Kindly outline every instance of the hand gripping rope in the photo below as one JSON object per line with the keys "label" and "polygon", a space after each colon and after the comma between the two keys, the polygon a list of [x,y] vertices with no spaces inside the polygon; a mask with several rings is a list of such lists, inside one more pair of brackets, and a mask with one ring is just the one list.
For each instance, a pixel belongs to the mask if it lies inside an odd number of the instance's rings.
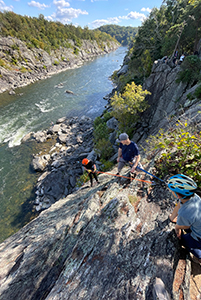
{"label": "hand gripping rope", "polygon": [[137,166],[137,170],[138,169],[142,171],[151,176],[152,176],[157,179],[166,184],[164,180],[161,179],[150,173],[143,169],[141,169],[141,168]]}

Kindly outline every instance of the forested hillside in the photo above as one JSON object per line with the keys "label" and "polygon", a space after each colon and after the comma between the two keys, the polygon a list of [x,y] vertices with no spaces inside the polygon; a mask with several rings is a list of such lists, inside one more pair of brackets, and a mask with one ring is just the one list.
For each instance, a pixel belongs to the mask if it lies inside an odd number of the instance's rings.
{"label": "forested hillside", "polygon": [[200,50],[201,26],[201,1],[197,0],[164,0],[163,3],[159,9],[155,8],[152,10],[149,16],[139,28],[138,32],[135,38],[133,46],[130,50],[129,55],[130,61],[128,65],[129,71],[126,77],[122,76],[122,83],[123,85],[134,80],[137,83],[142,83],[150,74],[152,66],[154,61],[167,55],[170,60],[173,56],[175,51],[178,51],[177,59],[183,52],[185,56],[190,56],[194,54],[198,54]]}
{"label": "forested hillside", "polygon": [[28,48],[40,48],[48,52],[53,49],[57,49],[60,47],[70,48],[71,44],[67,40],[73,40],[78,48],[81,46],[81,40],[96,40],[101,47],[101,42],[105,42],[114,40],[111,36],[104,32],[97,30],[89,30],[87,26],[83,29],[80,26],[76,27],[71,24],[65,25],[59,22],[54,22],[46,20],[41,13],[38,18],[18,15],[10,11],[2,13],[0,11],[0,35],[4,37],[10,36],[15,37],[27,43]]}
{"label": "forested hillside", "polygon": [[105,25],[98,28],[98,31],[104,32],[115,38],[116,40],[124,46],[126,46],[130,44],[133,40],[138,30],[138,28],[136,27],[126,26],[128,27],[116,25]]}

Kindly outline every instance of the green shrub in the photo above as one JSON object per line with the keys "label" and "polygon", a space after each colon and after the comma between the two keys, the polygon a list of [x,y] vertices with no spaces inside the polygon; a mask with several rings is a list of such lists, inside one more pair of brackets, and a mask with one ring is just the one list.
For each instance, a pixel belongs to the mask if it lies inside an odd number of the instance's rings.
{"label": "green shrub", "polygon": [[103,115],[103,121],[106,122],[112,117],[111,114],[111,112],[106,111]]}
{"label": "green shrub", "polygon": [[107,123],[102,123],[104,122],[101,123],[96,126],[95,126],[93,134],[94,138],[94,142],[96,143],[101,139],[110,137],[109,136],[108,128],[106,124]]}
{"label": "green shrub", "polygon": [[195,97],[199,99],[201,99],[201,85],[199,85],[196,89],[194,93]]}
{"label": "green shrub", "polygon": [[201,176],[200,172],[201,168],[201,132],[195,127],[189,127],[187,121],[183,122],[179,121],[177,123],[177,128],[173,130],[165,132],[161,129],[158,134],[149,138],[146,142],[147,142],[148,146],[146,150],[148,154],[153,154],[158,151],[162,150],[162,153],[155,163],[155,167],[157,172],[157,176],[162,176],[176,174],[181,173],[191,177],[197,182],[199,187],[201,187]]}
{"label": "green shrub", "polygon": [[83,175],[82,174],[76,182],[76,187],[80,187],[89,180],[89,177],[87,172],[85,171]]}
{"label": "green shrub", "polygon": [[189,84],[196,84],[201,78],[200,72],[201,68],[201,60],[195,55],[191,55],[193,56],[187,56],[184,61],[181,65],[181,71],[179,71],[177,77],[176,82],[179,83],[181,82]]}
{"label": "green shrub", "polygon": [[31,41],[31,42],[35,48],[40,48],[40,42],[36,39],[34,37]]}
{"label": "green shrub", "polygon": [[96,117],[94,121],[94,126],[95,128],[101,124],[103,123],[103,121],[101,117],[99,116],[100,117]]}
{"label": "green shrub", "polygon": [[3,67],[5,66],[5,64],[4,60],[0,59],[0,66]]}
{"label": "green shrub", "polygon": [[101,171],[105,172],[109,170],[111,170],[111,169],[114,165],[114,163],[110,161],[102,159],[100,160],[103,165],[101,168]]}
{"label": "green shrub", "polygon": [[195,99],[194,95],[190,93],[188,94],[187,95],[187,100],[188,98],[191,102],[194,98]]}
{"label": "green shrub", "polygon": [[53,64],[55,65],[59,65],[59,62],[55,60]]}
{"label": "green shrub", "polygon": [[114,83],[118,83],[118,74],[117,76],[118,71],[114,71],[111,77],[111,79]]}
{"label": "green shrub", "polygon": [[19,50],[19,46],[18,46],[15,44],[14,44],[10,47],[14,50]]}
{"label": "green shrub", "polygon": [[108,160],[112,155],[114,150],[113,149],[111,142],[103,137],[104,138],[99,139],[96,143],[94,147],[95,152],[102,158],[100,159]]}
{"label": "green shrub", "polygon": [[28,42],[26,44],[28,49],[30,49],[34,48],[34,45],[32,43]]}
{"label": "green shrub", "polygon": [[23,65],[20,69],[21,72],[24,73],[28,72],[28,71]]}
{"label": "green shrub", "polygon": [[75,46],[78,46],[76,47],[81,48],[82,44],[82,43],[81,39],[77,38],[75,40]]}
{"label": "green shrub", "polygon": [[16,58],[12,57],[12,62],[11,60],[12,64],[17,65],[17,61],[18,62]]}
{"label": "green shrub", "polygon": [[74,50],[73,54],[74,53],[76,55],[80,54],[79,53],[79,49],[75,47]]}

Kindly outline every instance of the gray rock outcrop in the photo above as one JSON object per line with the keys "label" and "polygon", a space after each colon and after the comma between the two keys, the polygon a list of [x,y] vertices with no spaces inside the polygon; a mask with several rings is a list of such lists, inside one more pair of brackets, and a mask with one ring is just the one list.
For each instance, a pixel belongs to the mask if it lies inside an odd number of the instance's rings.
{"label": "gray rock outcrop", "polygon": [[[0,300],[29,300],[44,299],[49,300],[86,299],[137,299],[141,300],[152,299],[153,287],[156,277],[161,279],[167,292],[174,300],[178,292],[187,293],[183,289],[188,287],[188,276],[184,276],[179,285],[174,283],[175,273],[175,267],[180,258],[178,242],[174,233],[173,224],[168,221],[168,214],[174,206],[170,193],[160,185],[151,189],[146,182],[139,180],[151,180],[141,173],[131,184],[124,177],[119,181],[114,177],[106,175],[99,175],[100,184],[92,188],[83,187],[65,198],[55,203],[48,209],[42,212],[38,217],[5,241],[0,246]],[[189,268],[190,262],[187,257],[185,268]],[[177,290],[172,293],[172,287],[177,285]],[[146,165],[147,169],[152,172],[151,166]],[[185,296],[181,299],[189,299]]]}
{"label": "gray rock outcrop", "polygon": [[55,140],[55,144],[51,148],[47,154],[37,154],[33,156],[31,167],[36,171],[43,172],[39,178],[36,187],[36,197],[34,205],[37,211],[43,210],[48,208],[55,202],[73,192],[77,189],[76,184],[77,180],[83,173],[83,171],[81,162],[83,158],[87,157],[89,159],[96,161],[97,156],[93,150],[93,135],[92,137],[93,129],[93,120],[83,115],[81,118],[75,117],[69,119],[65,118],[60,118],[57,122],[48,129],[41,132],[33,133],[25,138],[26,143],[28,139],[43,143],[48,139]]}

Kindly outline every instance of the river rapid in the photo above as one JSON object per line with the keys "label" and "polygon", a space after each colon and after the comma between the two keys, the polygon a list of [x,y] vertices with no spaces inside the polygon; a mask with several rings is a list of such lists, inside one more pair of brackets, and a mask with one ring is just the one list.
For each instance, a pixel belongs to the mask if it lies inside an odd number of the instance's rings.
{"label": "river rapid", "polygon": [[[23,88],[15,90],[16,95],[10,95],[7,93],[0,94],[0,242],[18,230],[37,215],[33,208],[33,202],[35,197],[34,188],[39,175],[30,169],[30,165],[32,158],[32,154],[44,150],[44,145],[31,142],[23,144],[20,143],[23,136],[32,131],[36,132],[47,128],[58,119],[64,116],[69,117],[87,115],[93,119],[101,114],[105,108],[107,101],[102,98],[110,93],[113,87],[109,78],[115,70],[120,69],[127,50],[125,47],[121,47],[114,52],[95,58],[91,61],[86,63],[80,68],[69,70],[56,74],[49,78]],[[71,90],[73,94],[66,93],[66,90]]]}

